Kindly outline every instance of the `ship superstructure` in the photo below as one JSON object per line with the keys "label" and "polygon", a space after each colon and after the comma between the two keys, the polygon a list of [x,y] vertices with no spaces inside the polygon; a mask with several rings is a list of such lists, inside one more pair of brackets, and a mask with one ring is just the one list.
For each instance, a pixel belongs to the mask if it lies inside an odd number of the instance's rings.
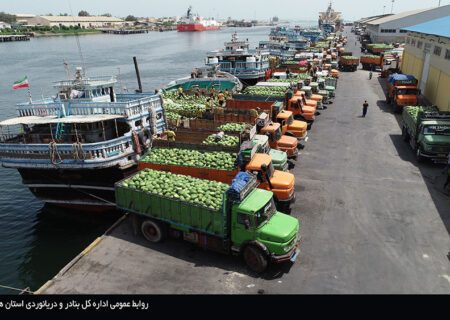
{"label": "ship superstructure", "polygon": [[81,68],[77,68],[75,79],[56,82],[53,87],[58,91],[56,97],[46,98],[17,105],[18,117],[7,119],[0,122],[0,162],[4,167],[17,169],[21,175],[24,183],[36,197],[48,203],[85,209],[107,208],[114,206],[114,183],[137,169],[137,161],[142,153],[150,147],[154,135],[163,133],[166,129],[166,121],[163,105],[163,100],[160,95],[140,93],[116,93],[114,87],[118,80],[113,76],[89,78],[83,77]]}
{"label": "ship superstructure", "polygon": [[343,25],[343,20],[341,17],[342,13],[338,12],[333,9],[332,8],[332,4],[330,0],[330,4],[325,12],[319,12],[319,19],[318,21],[319,27],[325,34],[332,33],[337,32],[335,31],[340,31]]}

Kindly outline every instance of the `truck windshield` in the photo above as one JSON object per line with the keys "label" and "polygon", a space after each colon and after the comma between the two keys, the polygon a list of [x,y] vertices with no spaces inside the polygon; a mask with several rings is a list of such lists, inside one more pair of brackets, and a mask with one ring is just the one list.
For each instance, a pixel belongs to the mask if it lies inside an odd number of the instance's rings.
{"label": "truck windshield", "polygon": [[273,198],[271,198],[265,206],[255,214],[255,220],[257,228],[261,226],[266,222],[270,220],[270,219],[276,211],[276,208],[275,203]]}
{"label": "truck windshield", "polygon": [[293,115],[291,115],[287,120],[287,122],[289,125],[292,124],[294,120]]}
{"label": "truck windshield", "polygon": [[424,135],[441,135],[450,136],[450,126],[446,126],[435,125],[431,126],[425,126],[424,129]]}
{"label": "truck windshield", "polygon": [[279,141],[277,140],[281,139],[281,135],[282,136],[280,128],[279,128],[274,132],[275,136],[275,140]]}
{"label": "truck windshield", "polygon": [[397,94],[400,95],[417,95],[417,90],[415,89],[398,89]]}
{"label": "truck windshield", "polygon": [[273,177],[274,172],[274,168],[272,160],[267,168],[267,173],[270,178]]}

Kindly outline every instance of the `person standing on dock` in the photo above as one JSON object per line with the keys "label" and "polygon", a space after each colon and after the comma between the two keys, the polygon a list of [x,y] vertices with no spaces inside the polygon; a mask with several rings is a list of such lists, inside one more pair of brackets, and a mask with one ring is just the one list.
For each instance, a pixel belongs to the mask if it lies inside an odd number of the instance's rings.
{"label": "person standing on dock", "polygon": [[366,100],[363,105],[363,112],[362,117],[365,117],[367,113],[367,110],[369,105],[367,101],[368,100]]}
{"label": "person standing on dock", "polygon": [[373,75],[372,71],[370,71],[369,76],[369,80],[373,79],[372,78],[372,74]]}

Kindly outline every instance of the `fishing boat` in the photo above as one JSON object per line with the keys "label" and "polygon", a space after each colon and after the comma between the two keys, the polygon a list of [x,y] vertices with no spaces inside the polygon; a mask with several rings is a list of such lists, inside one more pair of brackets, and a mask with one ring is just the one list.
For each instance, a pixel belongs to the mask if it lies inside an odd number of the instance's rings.
{"label": "fishing boat", "polygon": [[100,210],[114,208],[114,183],[136,171],[140,155],[151,147],[153,135],[163,133],[166,129],[166,119],[163,107],[163,100],[160,95],[141,93],[117,93],[114,88],[117,81],[116,76],[96,77],[85,77],[81,68],[76,68],[76,78],[53,83],[57,93],[56,97],[44,98],[38,101],[31,101],[17,105],[18,116],[0,122],[0,161],[3,167],[17,169],[21,175],[23,182],[37,198],[49,204],[86,210]]}
{"label": "fishing boat", "polygon": [[217,67],[221,71],[229,73],[237,77],[245,85],[251,85],[255,84],[259,81],[264,80],[269,76],[268,74],[270,65],[269,60],[270,52],[265,49],[249,49],[249,44],[248,40],[244,41],[239,41],[236,33],[233,33],[231,42],[225,42],[225,49],[212,51],[207,53],[206,62],[207,66]]}
{"label": "fishing boat", "polygon": [[221,25],[213,18],[206,19],[201,17],[197,14],[192,14],[192,7],[190,6],[187,11],[187,14],[180,19],[177,24],[177,31],[180,32],[206,31],[209,30],[216,30],[220,29]]}
{"label": "fishing boat", "polygon": [[198,90],[207,92],[213,87],[217,90],[229,90],[231,93],[242,89],[243,85],[239,79],[231,74],[223,71],[217,70],[217,67],[207,66],[205,67],[196,68],[192,71],[190,76],[182,78],[172,81],[162,88],[161,89],[163,93],[169,91],[177,90],[180,86],[184,90]]}

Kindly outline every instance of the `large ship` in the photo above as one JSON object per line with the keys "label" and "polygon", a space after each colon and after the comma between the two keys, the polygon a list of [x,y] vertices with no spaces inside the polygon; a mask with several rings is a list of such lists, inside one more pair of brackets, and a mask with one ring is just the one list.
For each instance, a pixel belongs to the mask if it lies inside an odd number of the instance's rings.
{"label": "large ship", "polygon": [[18,117],[7,119],[0,122],[0,161],[3,167],[17,169],[22,177],[22,181],[38,199],[50,204],[86,210],[110,209],[114,207],[114,183],[136,171],[140,155],[151,147],[152,139],[154,135],[163,133],[166,129],[166,118],[163,107],[163,100],[160,95],[140,93],[116,93],[114,86],[117,82],[114,76],[88,78],[83,76],[81,68],[77,68],[75,78],[54,83],[57,92],[57,96],[36,101],[31,101],[17,105]]}
{"label": "large ship", "polygon": [[201,17],[197,14],[192,14],[192,7],[190,6],[187,11],[186,16],[181,17],[177,24],[177,31],[182,32],[202,31],[211,30],[216,30],[220,29],[221,25],[213,18],[205,19]]}
{"label": "large ship", "polygon": [[330,4],[325,12],[320,12],[319,15],[319,22],[318,20],[319,27],[325,34],[332,33],[336,32],[341,30],[343,26],[343,20],[341,17],[342,12],[337,12],[332,9],[332,4],[330,0]]}
{"label": "large ship", "polygon": [[236,32],[232,37],[231,41],[225,43],[225,49],[212,51],[207,53],[206,65],[219,68],[218,70],[229,73],[237,77],[245,86],[252,85],[267,78],[270,67],[269,58],[271,53],[266,49],[249,49],[249,44],[248,39],[245,41],[239,41]]}

